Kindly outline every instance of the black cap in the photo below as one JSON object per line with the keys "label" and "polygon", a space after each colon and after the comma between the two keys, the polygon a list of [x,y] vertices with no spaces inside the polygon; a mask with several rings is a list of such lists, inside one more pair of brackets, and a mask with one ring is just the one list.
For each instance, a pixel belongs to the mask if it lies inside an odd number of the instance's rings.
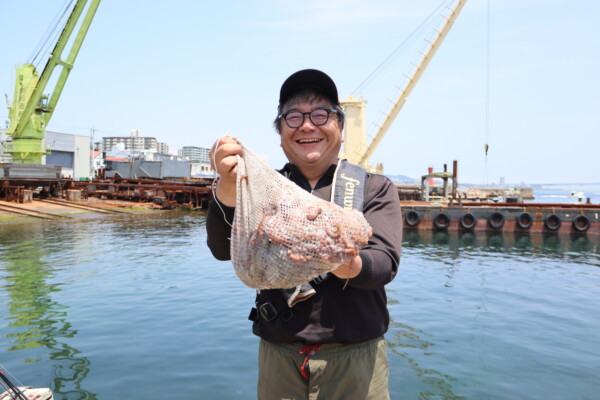
{"label": "black cap", "polygon": [[288,77],[283,84],[280,91],[279,105],[284,104],[292,95],[301,90],[309,88],[315,89],[321,93],[333,103],[333,105],[339,105],[338,93],[335,83],[328,75],[321,71],[313,69],[306,69],[297,72]]}

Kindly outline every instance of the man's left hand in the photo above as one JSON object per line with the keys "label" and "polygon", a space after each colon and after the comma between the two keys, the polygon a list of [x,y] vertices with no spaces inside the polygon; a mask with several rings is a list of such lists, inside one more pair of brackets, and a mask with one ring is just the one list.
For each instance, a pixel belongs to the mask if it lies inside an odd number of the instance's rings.
{"label": "man's left hand", "polygon": [[336,269],[331,271],[331,273],[338,277],[342,279],[350,279],[358,276],[362,269],[362,261],[361,257],[357,255],[348,263],[344,264]]}

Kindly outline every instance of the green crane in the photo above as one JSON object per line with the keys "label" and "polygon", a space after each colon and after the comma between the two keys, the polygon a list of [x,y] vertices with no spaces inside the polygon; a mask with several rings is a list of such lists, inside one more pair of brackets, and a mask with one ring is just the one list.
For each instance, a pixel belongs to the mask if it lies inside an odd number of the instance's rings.
{"label": "green crane", "polygon": [[[17,68],[14,97],[12,105],[8,107],[10,123],[7,133],[12,137],[12,148],[7,149],[12,155],[13,163],[41,164],[43,156],[49,154],[45,145],[46,127],[54,111],[65,84],[92,20],[101,0],[91,0],[84,17],[79,26],[66,59],[62,55],[86,7],[88,0],[77,0],[65,25],[50,55],[41,75],[39,75],[34,65],[27,63]],[[51,93],[43,94],[57,66],[62,68]]]}

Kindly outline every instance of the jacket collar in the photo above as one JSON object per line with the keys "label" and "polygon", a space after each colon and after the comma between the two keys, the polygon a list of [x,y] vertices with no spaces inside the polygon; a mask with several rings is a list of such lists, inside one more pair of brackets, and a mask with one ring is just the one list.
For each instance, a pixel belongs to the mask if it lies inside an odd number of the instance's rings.
{"label": "jacket collar", "polygon": [[316,185],[314,189],[311,188],[309,183],[307,179],[303,175],[298,168],[298,167],[291,163],[287,163],[279,172],[302,188],[310,192],[310,191],[318,189],[321,187],[326,186],[332,183],[334,175],[336,168],[336,164],[331,165],[325,173],[319,180]]}

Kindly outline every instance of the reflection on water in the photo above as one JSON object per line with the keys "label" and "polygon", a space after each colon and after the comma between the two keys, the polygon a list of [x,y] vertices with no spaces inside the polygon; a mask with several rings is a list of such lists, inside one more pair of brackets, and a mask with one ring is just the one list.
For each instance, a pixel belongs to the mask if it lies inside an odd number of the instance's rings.
{"label": "reflection on water", "polygon": [[404,231],[404,247],[414,247],[425,246],[444,247],[453,251],[458,251],[476,247],[481,249],[502,251],[515,249],[526,250],[534,253],[555,254],[561,256],[567,253],[574,253],[587,252],[600,253],[600,240],[597,236],[591,238],[584,234],[573,234],[567,235],[545,234],[509,233],[503,235],[491,232],[468,232],[450,233],[446,231]]}
{"label": "reflection on water", "polygon": [[455,400],[464,399],[464,397],[456,395],[453,391],[453,385],[458,379],[433,368],[425,368],[420,363],[408,350],[415,351],[425,355],[430,354],[434,349],[435,344],[425,338],[427,334],[420,330],[401,323],[391,321],[390,331],[393,335],[387,335],[387,344],[391,352],[401,358],[409,367],[422,383],[418,395],[418,399],[438,399]]}
{"label": "reflection on water", "polygon": [[[160,291],[175,293],[177,286],[164,287],[163,282],[170,281],[162,271],[176,267],[193,258],[201,259],[193,243],[201,240],[197,232],[203,228],[203,213],[181,214],[174,212],[168,215],[130,216],[64,222],[48,221],[0,226],[0,347],[3,364],[25,384],[40,387],[51,387],[55,400],[70,399],[96,399],[98,391],[104,390],[106,399],[125,397],[136,398],[141,389],[156,392],[148,371],[142,372],[146,356],[158,348],[155,342],[144,343],[143,334],[161,330],[160,321],[169,320],[169,313],[157,311],[168,302],[154,304]],[[150,319],[160,324],[134,335],[135,326],[128,321]],[[157,355],[168,362],[186,350]],[[132,361],[141,366],[114,375]],[[153,275],[157,275],[158,286],[151,289]],[[124,380],[132,380],[136,384],[118,384]],[[141,350],[141,354],[134,357],[136,346]],[[180,247],[190,252],[181,256]],[[176,300],[180,309],[185,299]],[[123,328],[113,328],[120,322]],[[143,316],[138,310],[147,310]],[[181,324],[181,319],[171,325]],[[139,294],[149,297],[140,299]],[[174,311],[172,315],[182,317]]]}
{"label": "reflection on water", "polygon": [[[44,354],[54,363],[54,377],[51,389],[57,394],[61,394],[70,399],[96,399],[96,396],[82,389],[81,384],[89,372],[90,363],[86,357],[81,356],[78,350],[67,344],[66,339],[74,337],[77,333],[68,322],[68,309],[52,299],[52,294],[60,292],[61,283],[51,283],[56,271],[43,260],[47,258],[45,251],[56,244],[54,235],[47,235],[47,231],[40,225],[28,225],[26,230],[17,225],[11,231],[10,238],[2,237],[2,268],[6,284],[0,286],[7,298],[8,325],[14,333],[9,333],[4,337],[9,340],[8,351],[21,351],[25,354],[34,354],[23,359],[24,363],[40,362],[39,354]],[[40,246],[40,237],[49,239],[46,246]],[[46,350],[40,351],[40,346]]]}
{"label": "reflection on water", "polygon": [[[598,238],[581,235],[505,235],[467,232],[462,233],[405,231],[403,246],[404,250],[398,277],[388,288],[389,305],[392,322],[387,337],[389,349],[403,361],[393,360],[398,369],[414,379],[400,378],[405,387],[393,394],[403,398],[432,399],[512,399],[528,392],[532,398],[564,398],[556,385],[577,387],[577,394],[570,393],[571,398],[587,398],[600,388],[595,372],[584,374],[585,366],[600,362],[600,355],[597,349],[600,342],[593,333],[600,328],[599,322],[589,316],[599,306],[596,294],[600,286],[600,248]],[[560,348],[560,356],[554,355],[556,348]],[[547,379],[554,383],[539,384]],[[538,368],[544,373],[531,373]]]}

